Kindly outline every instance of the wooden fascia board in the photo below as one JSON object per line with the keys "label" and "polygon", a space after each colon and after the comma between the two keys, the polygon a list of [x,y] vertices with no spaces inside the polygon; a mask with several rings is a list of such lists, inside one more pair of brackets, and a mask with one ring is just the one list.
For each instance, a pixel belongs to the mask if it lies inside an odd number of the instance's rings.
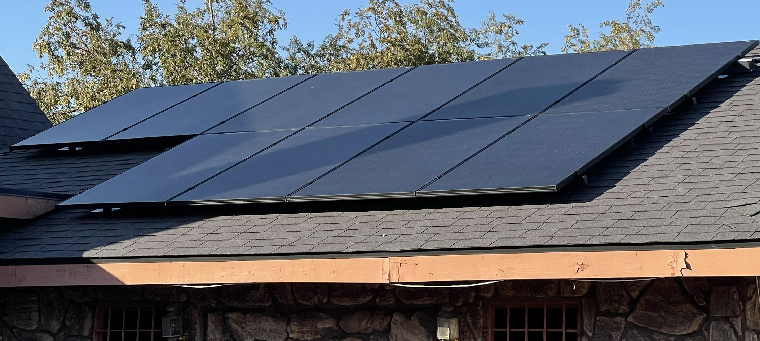
{"label": "wooden fascia board", "polygon": [[360,258],[320,259],[161,262],[143,263],[137,262],[86,264],[31,265],[0,266],[0,287],[103,285],[185,285],[296,282],[345,283],[418,283],[448,281],[472,281],[538,279],[584,279],[639,278],[696,276],[703,277],[726,276],[760,276],[760,248],[735,248],[729,249],[560,252],[450,255]]}
{"label": "wooden fascia board", "polygon": [[171,285],[194,284],[247,283],[303,282],[366,283],[388,283],[388,258],[354,258],[352,259],[314,259],[192,262],[116,263],[0,266],[0,287],[35,286],[119,285]]}

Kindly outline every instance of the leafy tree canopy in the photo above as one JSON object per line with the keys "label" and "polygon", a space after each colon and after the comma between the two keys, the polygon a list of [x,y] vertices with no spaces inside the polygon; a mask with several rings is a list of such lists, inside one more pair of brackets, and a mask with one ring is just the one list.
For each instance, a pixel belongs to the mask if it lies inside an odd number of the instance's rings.
{"label": "leafy tree canopy", "polygon": [[[295,36],[284,46],[277,39],[277,33],[287,27],[285,16],[270,0],[205,0],[205,6],[189,9],[185,0],[178,0],[175,14],[164,14],[149,0],[143,0],[144,11],[136,36],[124,37],[124,26],[110,19],[102,19],[92,10],[89,0],[52,0],[44,10],[52,14],[33,46],[42,62],[19,75],[25,86],[55,124],[138,87],[182,84],[329,72],[411,66],[543,54],[547,44],[530,45],[517,43],[518,28],[525,23],[514,15],[490,13],[477,28],[463,27],[452,6],[453,0],[421,0],[411,3],[400,3],[396,0],[369,0],[365,7],[343,11],[336,20],[336,31],[319,43],[302,41]],[[599,26],[611,28],[608,34],[601,34],[599,40],[589,40],[587,28],[571,26],[563,52],[580,52],[614,49],[628,49],[651,45],[658,30],[647,16],[662,5],[662,0],[643,5],[637,0],[631,0],[625,22],[605,21]]]}
{"label": "leafy tree canopy", "polygon": [[631,0],[627,9],[625,23],[618,20],[607,20],[599,24],[600,29],[609,28],[609,33],[600,32],[598,39],[590,40],[587,28],[582,24],[577,27],[569,25],[570,34],[565,36],[565,44],[562,48],[562,53],[574,52],[578,53],[587,52],[613,50],[630,50],[645,47],[652,47],[656,34],[660,32],[660,28],[654,24],[649,17],[657,8],[664,6],[663,0],[655,0],[647,4],[642,4],[640,0]]}

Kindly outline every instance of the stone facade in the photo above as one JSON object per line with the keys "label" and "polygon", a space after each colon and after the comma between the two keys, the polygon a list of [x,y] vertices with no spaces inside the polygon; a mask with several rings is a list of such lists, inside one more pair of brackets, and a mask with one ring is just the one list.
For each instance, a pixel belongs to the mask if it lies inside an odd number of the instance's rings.
{"label": "stone facade", "polygon": [[96,307],[103,305],[154,305],[173,308],[182,318],[187,339],[216,341],[265,340],[282,341],[313,340],[373,341],[434,340],[436,317],[442,313],[460,317],[460,341],[483,341],[487,325],[487,308],[491,302],[562,299],[577,300],[582,317],[583,337],[585,341],[643,340],[682,341],[757,341],[760,335],[760,305],[755,278],[699,278],[665,279],[619,282],[554,281],[507,281],[481,287],[440,289],[395,287],[386,285],[336,284],[274,284],[226,286],[213,288],[194,288],[155,286],[129,287],[0,288],[0,341],[41,341],[92,340]]}

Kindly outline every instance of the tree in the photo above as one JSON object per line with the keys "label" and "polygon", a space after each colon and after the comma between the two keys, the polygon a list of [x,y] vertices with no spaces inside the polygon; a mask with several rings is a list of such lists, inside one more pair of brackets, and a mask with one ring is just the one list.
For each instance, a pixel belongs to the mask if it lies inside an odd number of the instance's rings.
{"label": "tree", "polygon": [[206,0],[207,6],[188,12],[185,0],[180,0],[177,4],[177,13],[171,16],[163,14],[150,0],[143,0],[145,13],[141,19],[138,38],[140,52],[150,85],[171,85],[243,79],[281,76],[281,58],[276,33],[286,27],[285,15],[279,10],[273,8],[270,0]]}
{"label": "tree", "polygon": [[568,24],[570,34],[565,36],[565,44],[562,48],[562,53],[574,52],[578,53],[611,50],[629,50],[653,46],[655,35],[660,32],[660,28],[654,24],[649,17],[656,9],[664,6],[663,0],[655,0],[647,4],[642,4],[640,0],[631,0],[627,9],[625,23],[618,20],[607,20],[599,24],[600,29],[609,28],[609,33],[600,32],[598,39],[589,40],[588,29],[582,24],[577,27]]}
{"label": "tree", "polygon": [[492,11],[479,29],[462,27],[449,0],[422,0],[416,3],[400,4],[395,0],[369,0],[369,5],[353,12],[347,9],[342,12],[337,21],[337,32],[327,36],[321,44],[315,47],[313,42],[303,43],[294,36],[287,48],[286,67],[290,73],[304,73],[360,70],[457,62],[538,54],[544,54],[545,43],[538,46],[517,44],[514,40],[518,33],[516,28],[524,22],[512,15],[504,14],[500,21]]}
{"label": "tree", "polygon": [[33,67],[18,76],[52,122],[57,124],[76,114],[98,105],[106,100],[123,94],[143,84],[142,74],[139,70],[138,51],[129,39],[124,40],[120,38],[124,26],[109,19],[102,20],[93,12],[87,0],[52,0],[44,10],[52,13],[33,46],[39,57],[46,59],[36,71]]}
{"label": "tree", "polygon": [[[525,23],[514,15],[490,13],[477,29],[461,26],[452,4],[454,0],[420,0],[402,5],[396,0],[368,0],[367,6],[342,12],[336,22],[336,31],[321,42],[303,42],[294,36],[286,46],[281,46],[275,35],[287,25],[284,13],[273,6],[272,0],[205,0],[205,6],[189,9],[186,0],[178,0],[175,15],[164,14],[149,0],[143,0],[144,11],[136,37],[123,37],[124,26],[110,19],[103,19],[93,12],[88,0],[51,0],[45,10],[52,14],[33,46],[42,61],[37,68],[32,67],[18,76],[53,122],[57,123],[138,87],[195,83],[328,72],[412,66],[542,54],[547,44],[532,45],[516,43],[518,28]],[[597,41],[589,41],[586,27],[572,28],[562,52],[628,48],[650,44],[659,30],[647,16],[663,4],[661,0],[642,6],[639,0],[631,0],[625,22],[605,21],[601,26],[612,30]]]}
{"label": "tree", "polygon": [[177,2],[177,13],[171,16],[163,14],[150,0],[144,0],[144,11],[136,40],[121,38],[124,26],[109,19],[103,20],[93,12],[88,0],[52,0],[45,9],[51,16],[32,47],[42,60],[38,68],[31,68],[18,76],[45,113],[56,124],[113,98],[139,87],[148,86],[171,85],[278,76],[282,75],[282,61],[275,33],[286,25],[283,13],[273,8],[269,0],[207,0],[207,7],[187,11],[185,0]]}

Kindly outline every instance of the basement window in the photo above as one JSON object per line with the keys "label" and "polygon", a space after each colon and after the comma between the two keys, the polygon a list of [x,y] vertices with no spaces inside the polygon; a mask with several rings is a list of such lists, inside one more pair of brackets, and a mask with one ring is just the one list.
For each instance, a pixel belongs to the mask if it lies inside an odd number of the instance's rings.
{"label": "basement window", "polygon": [[500,304],[495,304],[491,306],[488,332],[490,341],[581,341],[580,316],[577,302],[544,302],[546,303]]}
{"label": "basement window", "polygon": [[156,341],[163,340],[161,331],[162,321],[162,316],[167,313],[164,309],[151,306],[107,306],[96,309],[96,315],[94,337],[94,341]]}

